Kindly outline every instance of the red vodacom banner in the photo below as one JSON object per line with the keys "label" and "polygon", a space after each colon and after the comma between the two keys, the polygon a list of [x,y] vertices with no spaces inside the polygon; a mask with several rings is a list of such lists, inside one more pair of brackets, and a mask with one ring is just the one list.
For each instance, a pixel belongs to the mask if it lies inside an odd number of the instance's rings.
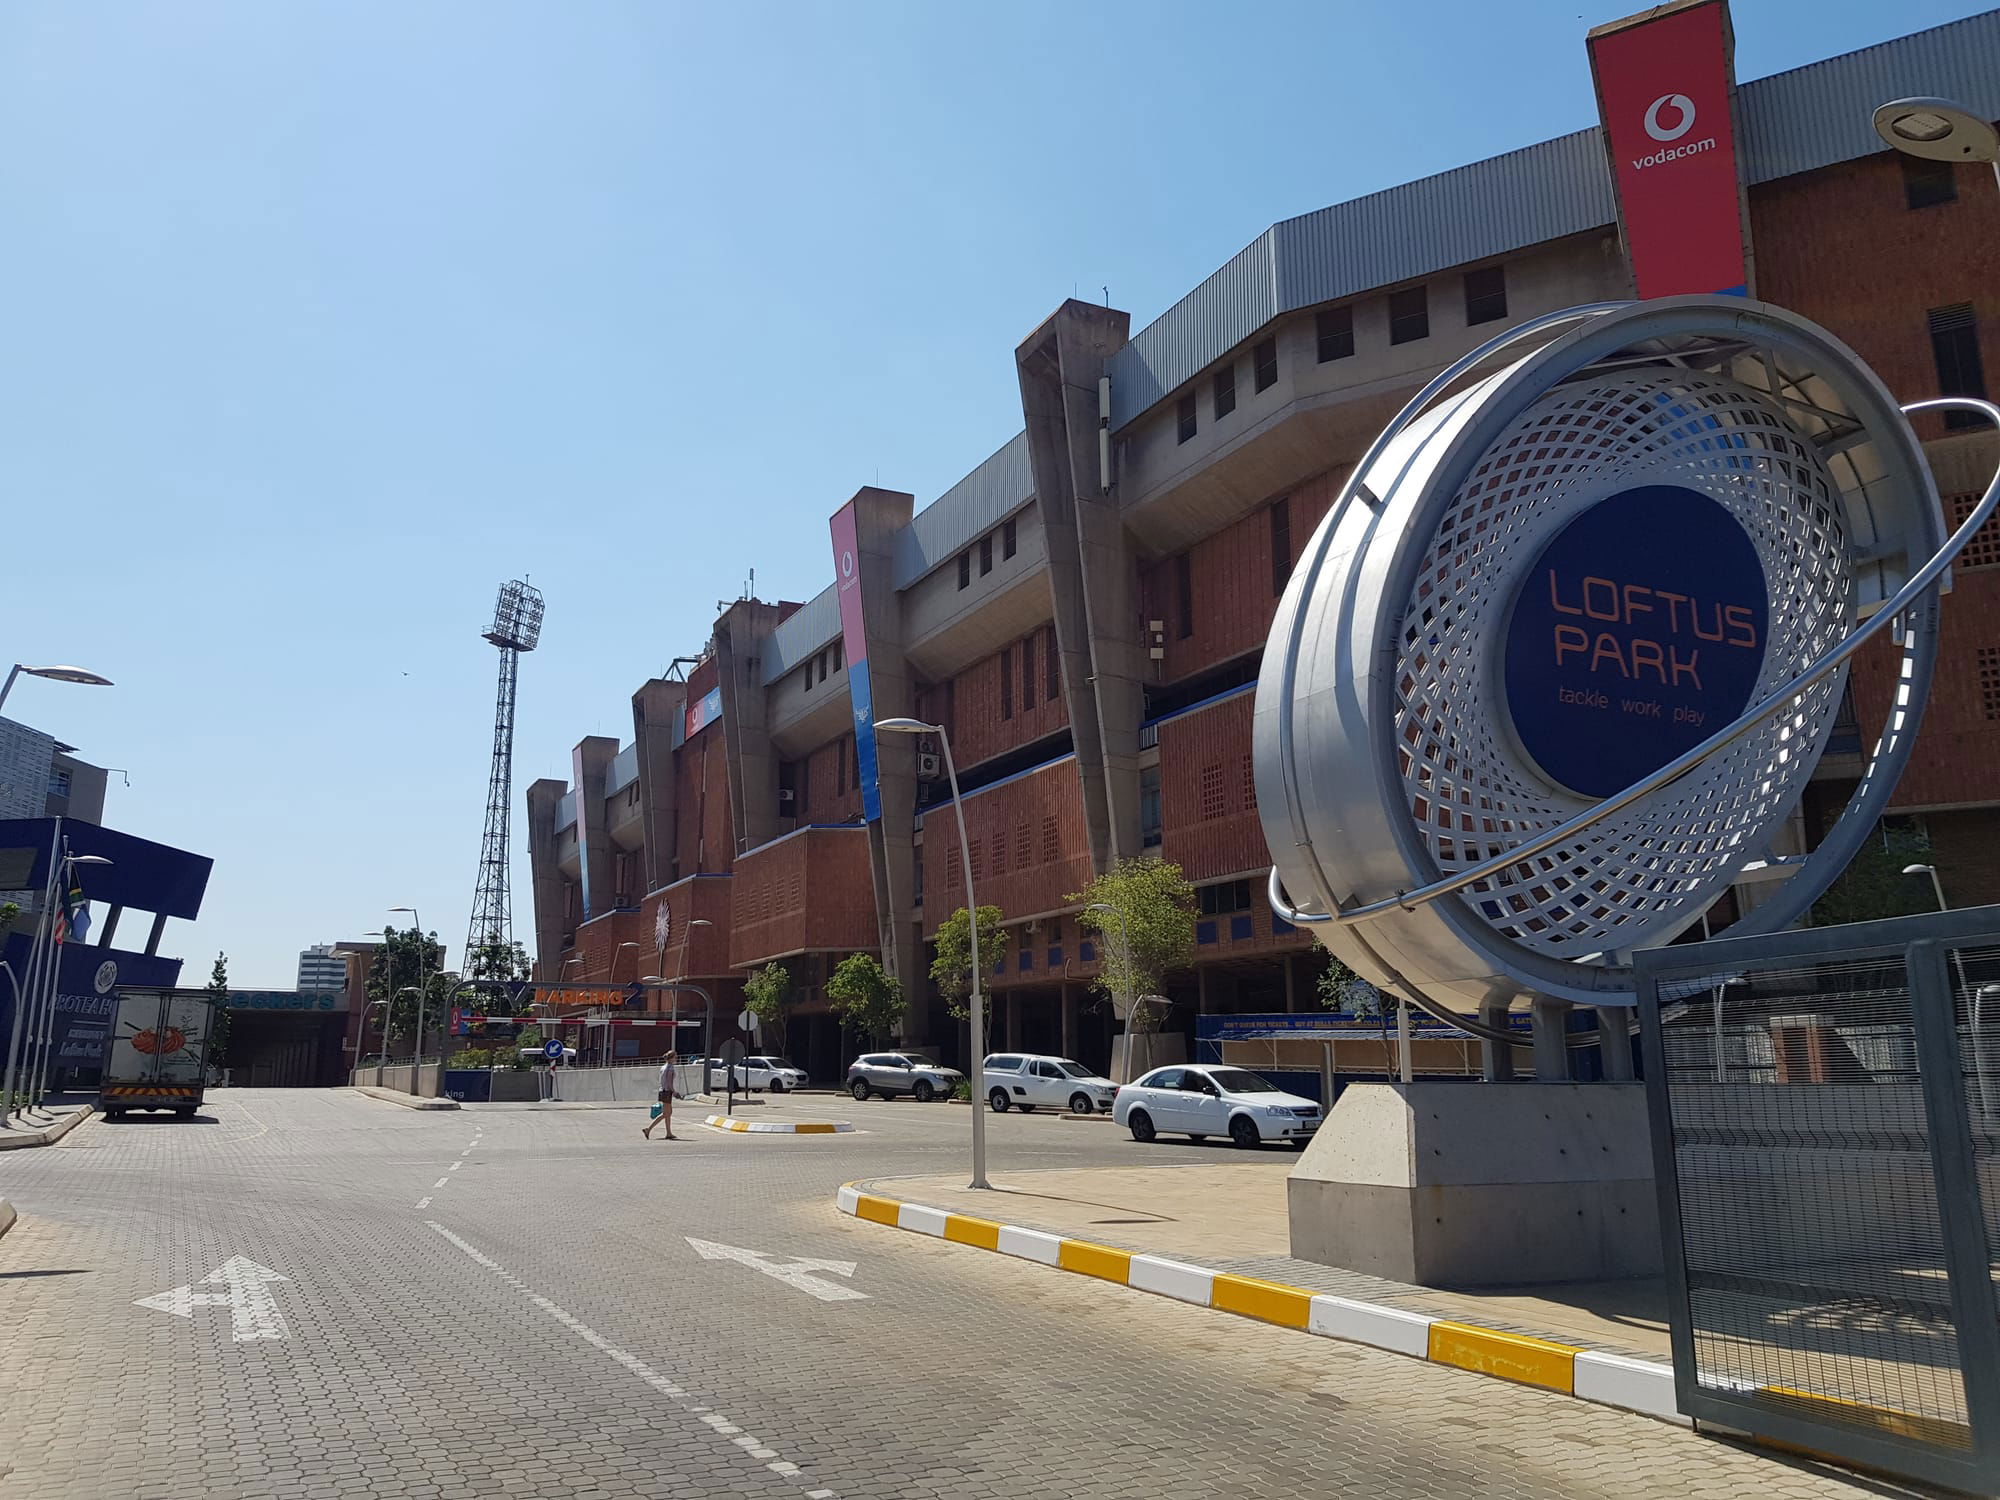
{"label": "red vodacom banner", "polygon": [[1638,296],[1648,298],[1688,293],[1746,293],[1748,259],[1732,120],[1733,44],[1725,0],[1685,0],[1632,19],[1594,28],[1586,39],[1620,208],[1620,218]]}

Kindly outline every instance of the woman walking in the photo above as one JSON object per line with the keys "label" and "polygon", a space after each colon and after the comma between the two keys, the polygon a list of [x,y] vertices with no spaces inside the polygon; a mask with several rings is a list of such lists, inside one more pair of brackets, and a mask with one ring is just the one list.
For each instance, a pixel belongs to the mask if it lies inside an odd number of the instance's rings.
{"label": "woman walking", "polygon": [[673,1140],[678,1139],[672,1129],[672,1108],[675,1091],[677,1054],[670,1050],[666,1055],[660,1068],[658,1093],[659,1115],[642,1128],[642,1135],[650,1139],[655,1127],[665,1125],[665,1139]]}

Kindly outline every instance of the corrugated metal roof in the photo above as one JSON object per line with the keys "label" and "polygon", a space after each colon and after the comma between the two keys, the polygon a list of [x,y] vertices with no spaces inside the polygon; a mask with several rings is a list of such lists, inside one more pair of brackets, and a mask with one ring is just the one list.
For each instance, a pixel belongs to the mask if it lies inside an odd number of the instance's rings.
{"label": "corrugated metal roof", "polygon": [[2000,118],[2000,10],[1995,10],[1758,80],[1739,87],[1745,173],[1749,182],[1760,183],[1886,149],[1870,123],[1875,106],[1903,96],[1950,97],[1989,120]]}
{"label": "corrugated metal roof", "polygon": [[1033,484],[1025,432],[1016,435],[973,471],[917,514],[897,536],[894,563],[894,587],[901,591],[944,562],[1033,497]]}
{"label": "corrugated metal roof", "polygon": [[[1111,359],[1114,428],[1122,427],[1167,397],[1274,316],[1616,222],[1615,204],[1598,127],[1588,129],[1279,223],[1138,334]],[[2000,118],[2000,9],[1741,85],[1737,91],[1746,177],[1759,183],[1885,150],[1869,123],[1875,105],[1898,96],[1929,94],[1956,98],[1987,118]],[[1255,316],[1260,276],[1269,286],[1262,317]]]}
{"label": "corrugated metal roof", "polygon": [[763,682],[768,686],[838,636],[840,631],[837,605],[833,585],[829,584],[822,592],[796,610],[775,628],[763,656]]}

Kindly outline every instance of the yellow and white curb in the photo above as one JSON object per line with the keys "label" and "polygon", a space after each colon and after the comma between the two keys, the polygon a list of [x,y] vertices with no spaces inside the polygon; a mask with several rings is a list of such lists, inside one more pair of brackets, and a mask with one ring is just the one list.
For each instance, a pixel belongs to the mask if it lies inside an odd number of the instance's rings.
{"label": "yellow and white curb", "polygon": [[839,1210],[860,1219],[1001,1253],[1196,1305],[1537,1387],[1689,1426],[1676,1409],[1673,1372],[1670,1365],[1612,1354],[1211,1269],[883,1197],[849,1183],[837,1191]]}
{"label": "yellow and white curb", "polygon": [[805,1122],[747,1121],[725,1116],[708,1115],[704,1123],[710,1127],[737,1133],[796,1134],[827,1134],[852,1132],[855,1126],[848,1122]]}

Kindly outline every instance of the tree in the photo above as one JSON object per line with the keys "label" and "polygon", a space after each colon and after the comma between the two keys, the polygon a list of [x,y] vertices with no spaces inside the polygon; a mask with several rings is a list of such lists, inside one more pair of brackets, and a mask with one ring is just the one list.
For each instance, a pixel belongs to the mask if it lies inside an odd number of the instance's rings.
{"label": "tree", "polygon": [[1928,877],[1902,874],[1907,865],[1933,863],[1927,837],[1908,827],[1893,828],[1883,825],[1862,846],[1842,874],[1811,909],[1811,923],[1816,926],[1829,926],[1927,912],[1936,909],[1935,893]]}
{"label": "tree", "polygon": [[[1155,1031],[1165,1020],[1165,1010],[1157,1006],[1135,1016],[1130,1009],[1135,998],[1157,993],[1165,974],[1190,962],[1194,947],[1194,891],[1179,866],[1151,856],[1125,859],[1065,900],[1085,904],[1078,917],[1079,926],[1098,935],[1099,971],[1096,986],[1129,1014],[1128,1028],[1135,1031]],[[1112,911],[1092,910],[1093,906],[1111,907]]]}
{"label": "tree", "polygon": [[11,901],[0,902],[0,940],[4,938],[18,919],[21,909],[19,903]]}
{"label": "tree", "polygon": [[868,1038],[872,1045],[881,1046],[904,1017],[904,1001],[901,983],[887,972],[872,953],[854,953],[843,959],[825,985],[830,1010],[845,1027]]}
{"label": "tree", "polygon": [[208,1062],[209,1068],[219,1068],[226,1065],[232,1026],[232,1013],[228,1006],[230,991],[226,955],[219,952],[212,967],[211,979],[205,989],[213,1001],[210,1024]]}
{"label": "tree", "polygon": [[781,1056],[785,1046],[788,1013],[793,1002],[792,980],[786,966],[773,961],[750,976],[744,986],[745,1007],[759,1019],[761,1042],[765,1050]]}
{"label": "tree", "polygon": [[366,998],[371,1004],[389,1000],[385,1036],[413,1035],[418,1004],[416,995],[403,993],[407,989],[413,990],[420,984],[432,984],[442,967],[444,949],[433,934],[423,934],[414,928],[400,930],[384,927],[381,945],[376,949],[366,982]]}
{"label": "tree", "polygon": [[1382,1015],[1389,1003],[1375,986],[1361,977],[1323,946],[1315,933],[1313,940],[1314,949],[1326,957],[1326,965],[1316,980],[1317,995],[1323,1008],[1364,1018]]}
{"label": "tree", "polygon": [[[940,925],[935,938],[936,952],[929,974],[945,1001],[948,1014],[959,1021],[969,1020],[973,971],[971,945],[974,924],[966,908],[960,907]],[[979,963],[988,974],[1003,966],[1012,947],[1013,933],[1000,925],[1003,913],[998,906],[981,905],[976,913]],[[975,1040],[974,1055],[982,1058],[990,1049],[991,1006],[984,1007],[985,1034]]]}
{"label": "tree", "polygon": [[529,979],[532,974],[532,963],[519,940],[509,943],[486,942],[476,945],[468,952],[464,974],[467,979],[508,981]]}

